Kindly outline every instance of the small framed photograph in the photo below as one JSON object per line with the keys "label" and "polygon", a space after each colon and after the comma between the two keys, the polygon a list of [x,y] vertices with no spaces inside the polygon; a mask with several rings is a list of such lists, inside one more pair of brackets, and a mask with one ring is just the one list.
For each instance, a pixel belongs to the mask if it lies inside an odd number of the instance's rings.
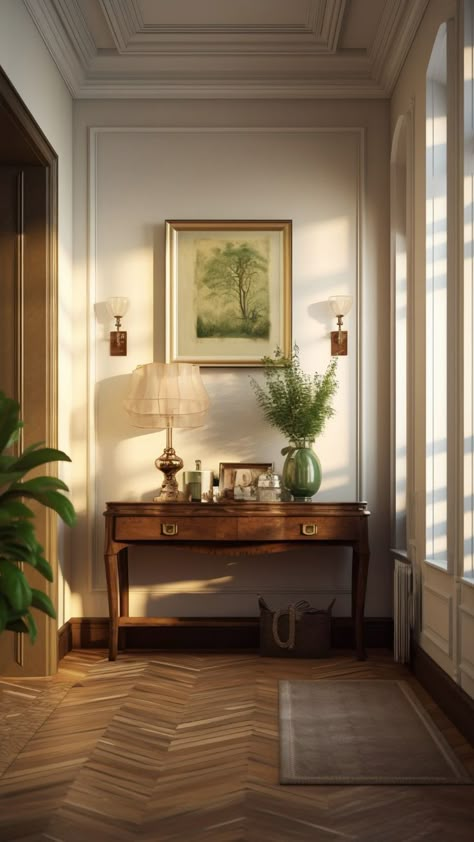
{"label": "small framed photograph", "polygon": [[273,466],[271,462],[265,463],[220,463],[219,470],[219,499],[223,501],[239,500],[240,501],[257,501],[257,482],[260,475]]}
{"label": "small framed photograph", "polygon": [[270,356],[278,345],[287,355],[292,348],[291,321],[292,224],[290,220],[166,220],[166,291],[167,307],[166,330],[166,362],[189,362],[206,366],[259,366],[263,356]]}

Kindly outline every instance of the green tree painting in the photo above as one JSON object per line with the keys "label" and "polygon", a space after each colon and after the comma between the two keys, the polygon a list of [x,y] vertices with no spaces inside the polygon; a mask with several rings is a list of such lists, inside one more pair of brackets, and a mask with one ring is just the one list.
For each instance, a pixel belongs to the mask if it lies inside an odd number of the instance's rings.
{"label": "green tree painting", "polygon": [[268,339],[270,331],[269,300],[268,241],[263,238],[258,243],[241,240],[227,241],[222,246],[207,242],[197,248],[196,257],[197,315],[196,334],[199,338],[214,337]]}

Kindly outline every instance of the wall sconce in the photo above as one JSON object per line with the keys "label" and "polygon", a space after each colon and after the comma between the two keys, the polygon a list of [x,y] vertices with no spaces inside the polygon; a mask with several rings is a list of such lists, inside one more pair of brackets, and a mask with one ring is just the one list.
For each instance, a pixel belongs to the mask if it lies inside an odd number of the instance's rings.
{"label": "wall sconce", "polygon": [[350,311],[352,304],[352,296],[348,295],[335,295],[328,298],[328,303],[332,312],[337,317],[338,331],[331,331],[331,355],[336,356],[347,355],[347,331],[342,331],[343,317]]}
{"label": "wall sconce", "polygon": [[121,320],[128,310],[129,304],[129,299],[125,297],[112,297],[107,300],[107,306],[109,313],[115,320],[116,331],[110,331],[110,355],[115,356],[120,355],[127,356],[127,332],[120,329],[121,327]]}

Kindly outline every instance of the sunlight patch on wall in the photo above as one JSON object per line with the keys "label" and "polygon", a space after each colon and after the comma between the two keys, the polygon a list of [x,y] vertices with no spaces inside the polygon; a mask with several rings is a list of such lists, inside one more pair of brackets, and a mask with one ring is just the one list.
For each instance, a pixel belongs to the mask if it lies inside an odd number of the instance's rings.
{"label": "sunlight patch on wall", "polygon": [[314,252],[317,256],[317,262],[318,274],[331,276],[343,272],[348,272],[350,267],[350,226],[347,216],[316,224],[314,234]]}
{"label": "sunlight patch on wall", "polygon": [[[181,593],[205,593],[211,588],[212,592],[221,587],[230,584],[234,580],[232,576],[225,576],[216,578],[204,579],[190,579],[166,582],[160,585],[160,594],[164,594],[169,593],[175,595]],[[132,593],[135,589],[133,588],[131,588]],[[139,591],[142,589],[136,589]]]}

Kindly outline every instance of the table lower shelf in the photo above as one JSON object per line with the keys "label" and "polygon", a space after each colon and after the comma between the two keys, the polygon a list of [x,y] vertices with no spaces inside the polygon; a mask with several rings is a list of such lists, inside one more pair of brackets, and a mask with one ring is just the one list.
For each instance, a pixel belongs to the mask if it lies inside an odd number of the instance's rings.
{"label": "table lower shelf", "polygon": [[186,618],[164,617],[119,617],[118,624],[120,628],[141,627],[183,627],[187,628],[200,627],[213,627],[217,628],[228,627],[254,627],[260,620],[252,617],[246,618],[225,617],[217,618],[200,618],[194,617]]}

